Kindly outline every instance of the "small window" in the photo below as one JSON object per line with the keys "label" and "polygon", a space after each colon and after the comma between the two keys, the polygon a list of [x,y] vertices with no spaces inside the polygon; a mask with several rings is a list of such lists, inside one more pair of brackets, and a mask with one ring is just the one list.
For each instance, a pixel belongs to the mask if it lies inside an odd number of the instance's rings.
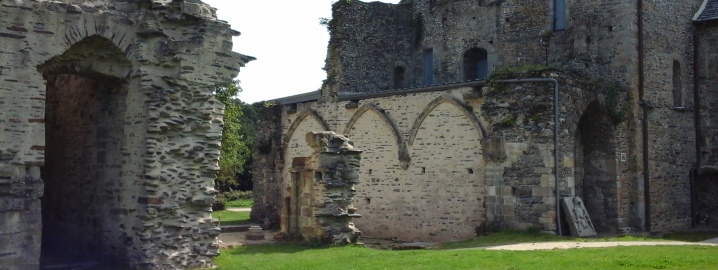
{"label": "small window", "polygon": [[433,72],[434,66],[434,54],[433,49],[427,49],[423,51],[424,73],[424,85],[428,86],[433,84],[434,80],[434,76]]}
{"label": "small window", "polygon": [[393,82],[393,87],[396,89],[405,88],[405,68],[401,66],[399,66],[394,69]]}
{"label": "small window", "polygon": [[473,48],[466,51],[463,56],[464,74],[464,80],[468,81],[484,79],[488,76],[489,69],[488,66],[487,51],[481,48]]}
{"label": "small window", "polygon": [[554,22],[554,30],[558,31],[561,30],[565,30],[566,28],[567,23],[566,18],[566,8],[567,8],[565,0],[554,0],[554,7],[553,11],[554,17],[553,16]]}
{"label": "small window", "polygon": [[674,107],[683,107],[683,96],[682,79],[682,75],[680,63],[678,61],[674,61],[673,64],[673,103]]}

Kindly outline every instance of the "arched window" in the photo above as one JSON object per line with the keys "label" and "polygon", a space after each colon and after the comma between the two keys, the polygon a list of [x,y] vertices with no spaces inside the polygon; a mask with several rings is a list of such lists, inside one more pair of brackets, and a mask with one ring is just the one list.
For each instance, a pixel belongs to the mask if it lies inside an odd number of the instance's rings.
{"label": "arched window", "polygon": [[473,80],[483,79],[487,77],[489,72],[487,55],[487,51],[481,48],[473,48],[466,51],[463,56],[464,75],[464,79],[468,81]]}
{"label": "arched window", "polygon": [[401,66],[397,66],[394,70],[393,77],[393,88],[397,89],[404,88],[405,88],[405,68]]}
{"label": "arched window", "polygon": [[683,107],[683,96],[682,79],[682,75],[680,63],[677,61],[673,61],[673,107]]}

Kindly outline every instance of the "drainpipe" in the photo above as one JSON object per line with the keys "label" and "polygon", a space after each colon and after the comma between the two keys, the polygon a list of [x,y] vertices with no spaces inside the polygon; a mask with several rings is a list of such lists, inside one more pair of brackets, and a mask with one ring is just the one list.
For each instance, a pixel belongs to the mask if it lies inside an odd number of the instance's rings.
{"label": "drainpipe", "polygon": [[643,15],[643,0],[637,0],[637,16],[638,38],[638,82],[639,101],[642,105],[643,114],[642,121],[643,166],[644,170],[643,175],[644,188],[645,228],[647,232],[651,233],[651,209],[650,186],[649,163],[649,159],[648,150],[649,146],[648,137],[648,105],[644,97],[645,96],[644,89],[644,50]]}
{"label": "drainpipe", "polygon": [[554,87],[554,99],[553,103],[554,111],[554,154],[553,152],[554,159],[555,193],[556,215],[557,235],[562,236],[561,221],[559,182],[559,160],[558,156],[559,146],[559,130],[560,132],[559,123],[559,84],[557,80],[553,78],[528,78],[524,79],[519,79],[497,80],[498,83],[520,83],[543,82],[553,83]]}

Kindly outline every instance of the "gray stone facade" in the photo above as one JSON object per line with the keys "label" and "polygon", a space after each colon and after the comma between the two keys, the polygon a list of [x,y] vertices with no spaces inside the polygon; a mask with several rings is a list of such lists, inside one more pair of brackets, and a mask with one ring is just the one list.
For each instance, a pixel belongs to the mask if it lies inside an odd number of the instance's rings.
{"label": "gray stone facade", "polygon": [[[718,7],[711,0],[653,1],[565,1],[567,9],[557,10],[553,1],[480,1],[406,0],[397,5],[344,0],[334,4],[327,64],[328,77],[317,99],[306,96],[278,100],[281,113],[274,107],[262,136],[281,143],[267,147],[254,158],[262,165],[273,161],[274,166],[255,170],[256,200],[264,202],[253,215],[270,223],[282,208],[280,190],[291,185],[287,178],[292,156],[306,156],[309,150],[297,143],[307,131],[330,130],[348,134],[364,152],[355,205],[364,216],[355,223],[366,235],[407,240],[451,240],[471,237],[475,227],[491,224],[516,228],[536,227],[557,231],[556,197],[581,196],[598,233],[629,231],[663,232],[690,228],[699,203],[715,212],[708,194],[715,194],[714,182],[705,182],[703,193],[697,192],[711,174],[712,158],[710,147],[714,131],[711,113],[715,73],[709,70],[715,60],[713,19],[694,20]],[[559,85],[559,149],[554,147],[553,97],[549,83],[506,83],[499,80],[533,78],[556,79]],[[553,161],[553,154],[558,155],[559,165]]]}
{"label": "gray stone facade", "polygon": [[213,97],[214,86],[228,82],[237,75],[240,66],[253,58],[232,52],[231,37],[239,34],[217,18],[214,9],[199,1],[51,1],[0,1],[0,269],[38,269],[40,265],[84,263],[111,266],[124,269],[168,269],[209,267],[219,251],[216,238],[219,233],[218,222],[210,216],[215,193],[213,182],[220,153],[223,104]]}

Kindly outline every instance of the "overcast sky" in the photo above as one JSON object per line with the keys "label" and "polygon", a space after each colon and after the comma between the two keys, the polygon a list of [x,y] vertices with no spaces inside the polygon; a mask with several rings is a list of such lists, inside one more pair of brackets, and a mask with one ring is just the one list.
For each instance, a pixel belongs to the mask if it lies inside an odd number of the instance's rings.
{"label": "overcast sky", "polygon": [[[232,28],[242,33],[240,37],[234,37],[234,51],[258,58],[240,70],[239,78],[243,91],[239,96],[241,100],[249,103],[293,95],[317,90],[327,75],[323,69],[329,35],[325,27],[319,24],[319,17],[331,18],[331,3],[337,0],[309,0],[305,1],[291,0],[202,0],[217,9],[219,19],[229,22]],[[400,0],[383,0],[379,2],[398,3]]]}

